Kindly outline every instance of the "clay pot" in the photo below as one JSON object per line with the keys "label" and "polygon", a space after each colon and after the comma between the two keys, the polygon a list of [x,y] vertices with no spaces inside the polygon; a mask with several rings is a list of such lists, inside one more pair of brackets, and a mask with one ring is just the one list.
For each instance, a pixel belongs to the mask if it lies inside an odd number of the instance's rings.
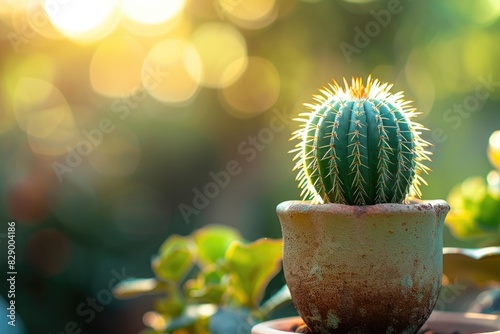
{"label": "clay pot", "polygon": [[436,302],[442,281],[442,234],[444,219],[450,207],[443,201],[433,201],[408,204],[381,204],[369,206],[352,206],[337,204],[312,205],[301,201],[289,201],[279,204],[277,211],[281,223],[284,243],[283,265],[285,276],[295,307],[306,324],[317,334],[338,333],[362,333],[367,334],[416,333],[429,317]]}

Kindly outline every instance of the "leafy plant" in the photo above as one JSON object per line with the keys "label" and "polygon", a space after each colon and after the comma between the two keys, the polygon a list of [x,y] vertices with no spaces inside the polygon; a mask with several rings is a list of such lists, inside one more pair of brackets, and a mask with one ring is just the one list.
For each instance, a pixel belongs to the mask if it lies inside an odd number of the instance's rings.
{"label": "leafy plant", "polygon": [[270,280],[279,272],[281,263],[282,241],[263,238],[250,243],[246,242],[236,230],[226,226],[211,225],[195,231],[191,236],[171,235],[161,246],[158,254],[152,261],[152,267],[155,274],[155,278],[126,280],[118,284],[114,290],[115,297],[128,298],[151,294],[155,294],[160,296],[155,305],[155,310],[145,314],[143,323],[150,328],[145,329],[142,334],[170,333],[175,334],[225,334],[232,333],[241,334],[250,333],[251,326],[257,321],[264,320],[276,308],[290,301],[289,291],[285,286],[267,301],[261,304],[265,289]]}
{"label": "leafy plant", "polygon": [[461,239],[475,239],[480,240],[480,246],[496,245],[500,245],[500,131],[495,131],[490,137],[488,148],[488,156],[491,163],[495,169],[489,172],[486,178],[477,176],[468,178],[452,189],[448,197],[448,201],[452,208],[447,218],[446,223],[454,235]]}
{"label": "leafy plant", "polygon": [[390,94],[391,85],[368,78],[365,86],[361,78],[353,79],[350,87],[344,78],[344,89],[336,82],[328,88],[320,90],[323,95],[315,95],[316,104],[306,104],[312,111],[300,115],[299,121],[303,123],[301,128],[294,133],[292,140],[298,140],[295,151],[297,176],[304,200],[311,200],[315,203],[342,203],[352,205],[365,205],[390,202],[401,203],[410,195],[420,196],[419,185],[425,183],[420,173],[430,170],[422,163],[428,159],[429,152],[424,149],[430,144],[420,137],[423,126],[411,120],[418,114],[410,105],[410,101],[404,101],[402,92]]}

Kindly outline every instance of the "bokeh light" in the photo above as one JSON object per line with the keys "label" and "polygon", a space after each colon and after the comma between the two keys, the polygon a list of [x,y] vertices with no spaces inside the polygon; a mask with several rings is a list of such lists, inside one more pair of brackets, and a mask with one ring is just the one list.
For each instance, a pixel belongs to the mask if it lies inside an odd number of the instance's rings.
{"label": "bokeh light", "polygon": [[[53,115],[56,117],[62,117],[62,118],[58,125],[49,134],[42,136],[37,136],[28,134],[28,142],[31,150],[34,153],[41,156],[59,156],[67,153],[67,147],[75,145],[82,138],[75,123],[72,113],[68,110],[61,109],[54,111]],[[44,119],[38,124],[43,125],[44,123]]]}
{"label": "bokeh light", "polygon": [[406,98],[414,101],[413,106],[416,107],[419,113],[423,114],[421,118],[431,112],[435,98],[435,92],[434,83],[432,77],[423,66],[424,60],[424,53],[420,50],[416,49],[409,55],[405,69],[405,78],[410,90],[409,92],[405,92]]}
{"label": "bokeh light", "polygon": [[465,89],[464,85],[460,85],[463,68],[460,65],[460,60],[457,56],[457,50],[461,50],[460,40],[458,36],[451,36],[443,34],[435,38],[428,53],[433,55],[433,57],[427,60],[431,62],[433,81],[439,81],[440,85],[436,89],[436,93],[442,96],[448,95],[457,90]]}
{"label": "bokeh light", "polygon": [[[6,207],[11,218],[16,220],[21,223],[28,224],[34,224],[42,222],[45,217],[49,214],[49,204],[50,188],[52,184],[49,177],[48,170],[36,166],[25,172],[18,169],[14,170],[19,174],[26,174],[24,175],[17,175],[11,174],[12,178],[10,185],[4,189],[4,195]],[[10,167],[17,167],[15,163]]]}
{"label": "bokeh light", "polygon": [[80,0],[64,1],[44,0],[44,8],[53,25],[63,34],[69,38],[81,42],[92,42],[103,38],[112,32],[115,28],[119,21],[118,0],[98,1],[100,0]]}
{"label": "bokeh light", "polygon": [[246,70],[241,76],[233,85],[226,87],[221,91],[222,99],[228,106],[227,110],[235,116],[246,118],[254,116],[272,107],[279,97],[280,85],[280,78],[276,69],[272,63],[262,58],[256,57],[249,57]]}
{"label": "bokeh light", "polygon": [[21,222],[25,222],[40,221],[48,214],[47,195],[46,191],[37,184],[33,184],[28,182],[23,182],[18,184],[17,184],[7,191],[6,198],[6,203],[11,217]]}
{"label": "bokeh light", "polygon": [[453,12],[458,15],[457,16],[474,24],[485,25],[489,25],[495,22],[500,14],[500,3],[496,0],[479,0],[474,2],[464,1],[444,1],[441,5],[445,6],[446,10]]}
{"label": "bokeh light", "polygon": [[170,0],[166,1],[162,0],[122,0],[121,5],[121,10],[123,14],[134,21],[146,24],[158,24],[167,21],[171,19],[180,13],[184,6],[186,0]]}
{"label": "bokeh light", "polygon": [[144,314],[143,319],[144,323],[148,326],[159,332],[164,331],[167,326],[167,323],[165,317],[160,314],[156,312],[151,311]]}
{"label": "bokeh light", "polygon": [[158,37],[166,35],[173,35],[177,37],[187,38],[189,34],[190,24],[184,17],[183,12],[168,20],[157,23],[156,24],[139,22],[132,19],[126,16],[122,16],[121,21],[121,25],[127,31],[135,36],[151,38],[154,37]]}
{"label": "bokeh light", "polygon": [[493,170],[488,173],[488,174],[486,178],[489,192],[497,199],[500,199],[500,174],[498,170]]}
{"label": "bokeh light", "polygon": [[[3,89],[3,97],[0,101],[0,133],[9,130],[15,121],[15,116],[14,107],[17,102],[17,97],[26,103],[31,104],[30,109],[35,103],[28,101],[30,98],[18,90],[18,83],[24,78],[33,78],[45,81],[49,83],[53,82],[58,72],[53,59],[45,54],[34,52],[32,54],[24,56],[16,55],[5,59],[5,66],[0,70],[1,76],[0,81],[0,85]],[[22,125],[21,129],[26,129],[26,124]],[[35,100],[37,95],[38,97],[39,92],[35,92]]]}
{"label": "bokeh light", "polygon": [[278,16],[278,7],[275,0],[217,0],[218,8],[222,15],[228,18],[232,22],[241,28],[252,29],[260,29],[271,24],[271,23],[275,21]]}
{"label": "bokeh light", "polygon": [[202,67],[200,58],[196,49],[188,42],[181,40],[171,39],[160,42],[153,47],[148,54],[142,68],[142,85],[148,91],[151,96],[160,101],[171,104],[176,104],[185,102],[192,98],[198,90],[202,75]]}
{"label": "bokeh light", "polygon": [[189,0],[186,4],[186,11],[188,14],[197,18],[200,18],[208,20],[217,19],[223,18],[222,14],[220,10],[220,6],[217,6],[218,2],[217,1],[195,0]]}
{"label": "bokeh light", "polygon": [[268,15],[272,11],[275,6],[275,0],[257,0],[253,1],[249,0],[218,0],[217,2],[221,9],[227,14],[233,17],[243,20],[252,21],[259,20]]}
{"label": "bokeh light", "polygon": [[70,109],[69,105],[60,91],[54,86],[46,81],[34,78],[22,78],[18,83],[13,97],[15,114],[19,125],[23,130],[31,135],[39,137],[45,136],[52,131],[57,124],[64,118],[64,114]]}
{"label": "bokeh light", "polygon": [[19,19],[22,26],[26,21],[31,28],[29,32],[26,33],[27,27],[23,28],[25,38],[32,39],[36,38],[36,34],[40,35],[47,38],[55,39],[59,39],[63,37],[59,30],[55,28],[44,6],[44,2],[41,0],[37,0],[35,4],[24,11],[19,12]]}
{"label": "bokeh light", "polygon": [[79,137],[70,106],[60,90],[47,81],[39,79],[26,77],[19,80],[13,96],[13,104],[16,117],[19,127],[27,133],[30,146],[34,153],[44,155],[59,155],[65,153],[65,147],[75,142]]}
{"label": "bokeh light", "polygon": [[6,65],[2,70],[2,77],[3,87],[10,100],[13,96],[17,87],[19,80],[26,77],[36,78],[51,83],[54,81],[59,71],[53,59],[48,54],[34,52],[36,53],[25,56],[14,56],[7,59],[5,65]]}
{"label": "bokeh light", "polygon": [[488,157],[492,165],[498,170],[500,170],[500,130],[492,133],[489,139],[488,152]]}
{"label": "bokeh light", "polygon": [[146,50],[139,41],[131,37],[120,36],[104,40],[95,51],[90,64],[90,81],[93,89],[97,92],[105,96],[114,97],[131,94],[141,84],[141,70],[144,59],[146,56]]}
{"label": "bokeh light", "polygon": [[[493,49],[498,45],[490,43],[491,39],[495,38],[489,34],[479,30],[472,29],[463,35],[463,59],[468,78],[473,80],[487,72],[493,67],[496,60],[492,56],[494,53]],[[477,45],[481,45],[482,47],[478,49]],[[481,62],[476,60],[481,57]]]}
{"label": "bokeh light", "polygon": [[238,79],[245,69],[247,65],[247,52],[245,39],[239,31],[230,25],[222,23],[207,23],[198,28],[193,35],[192,42],[200,54],[203,70],[202,85],[213,88],[220,88],[228,86]]}

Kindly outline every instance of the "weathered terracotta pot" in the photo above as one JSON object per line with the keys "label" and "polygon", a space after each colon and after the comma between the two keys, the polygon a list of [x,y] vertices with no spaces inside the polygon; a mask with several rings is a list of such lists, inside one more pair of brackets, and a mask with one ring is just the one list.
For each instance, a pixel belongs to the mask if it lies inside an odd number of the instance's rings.
{"label": "weathered terracotta pot", "polygon": [[444,219],[450,207],[443,201],[433,201],[408,204],[381,204],[369,206],[352,206],[337,204],[312,205],[301,201],[289,201],[279,204],[277,211],[281,223],[284,243],[283,265],[285,276],[295,307],[308,326],[317,334],[336,333],[377,333],[416,333],[429,317],[437,299],[442,279],[442,232]]}

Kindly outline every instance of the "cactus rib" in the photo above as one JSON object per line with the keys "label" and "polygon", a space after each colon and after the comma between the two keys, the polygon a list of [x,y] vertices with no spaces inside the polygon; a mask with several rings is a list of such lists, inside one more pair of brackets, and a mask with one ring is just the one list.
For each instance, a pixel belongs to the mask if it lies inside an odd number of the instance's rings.
{"label": "cactus rib", "polygon": [[298,142],[293,150],[295,165],[294,170],[298,170],[297,178],[303,199],[318,203],[328,202],[355,205],[369,205],[379,203],[403,203],[408,196],[421,196],[420,185],[426,184],[421,175],[431,170],[422,163],[429,159],[430,152],[425,150],[430,144],[419,136],[425,128],[412,120],[418,113],[411,106],[411,101],[405,101],[402,92],[390,94],[391,85],[374,80],[369,76],[365,86],[360,78],[353,79],[350,87],[344,78],[344,89],[336,82],[320,90],[322,95],[314,95],[315,104],[305,104],[312,111],[305,113],[301,113],[296,120],[301,122],[299,129],[294,132],[291,139]]}

